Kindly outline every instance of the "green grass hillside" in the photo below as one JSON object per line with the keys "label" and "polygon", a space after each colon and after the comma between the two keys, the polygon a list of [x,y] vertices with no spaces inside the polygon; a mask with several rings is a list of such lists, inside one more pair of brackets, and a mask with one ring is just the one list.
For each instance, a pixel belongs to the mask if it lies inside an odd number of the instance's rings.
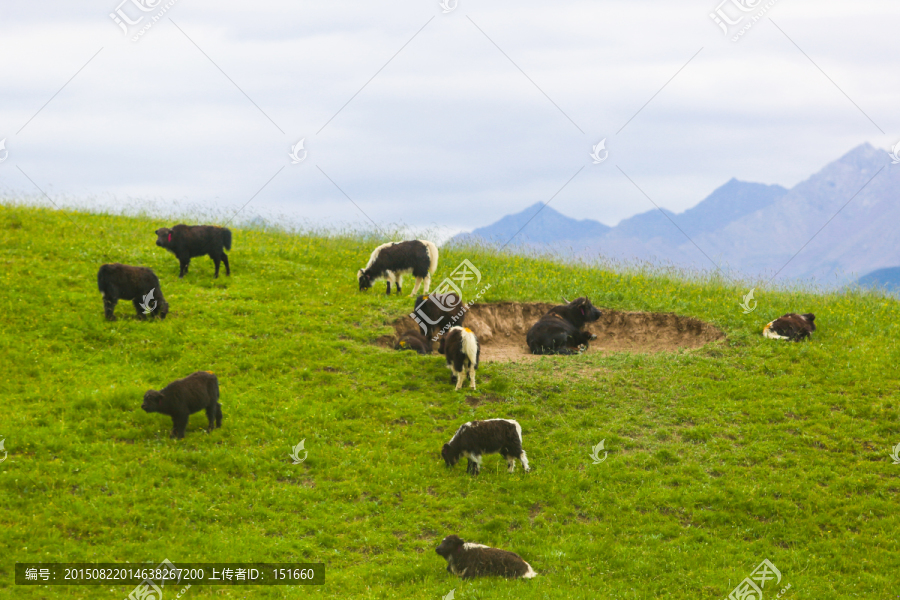
{"label": "green grass hillside", "polygon": [[[379,240],[233,229],[232,276],[214,280],[209,258],[194,259],[189,275],[179,281],[177,259],[154,245],[154,230],[171,220],[85,214],[0,204],[0,434],[9,456],[0,466],[0,598],[124,598],[134,586],[28,587],[13,585],[15,562],[325,562],[328,574],[322,587],[192,587],[183,598],[442,598],[455,588],[455,599],[635,598],[723,599],[765,558],[778,566],[783,580],[764,597],[811,598],[894,599],[900,591],[900,471],[888,454],[900,441],[899,302],[871,292],[757,291],[758,309],[746,316],[737,305],[746,290],[725,282],[635,271],[626,274],[474,249],[442,252],[437,282],[467,257],[491,286],[484,300],[556,301],[586,294],[601,308],[679,313],[714,323],[728,338],[697,350],[651,355],[622,354],[543,358],[531,363],[481,365],[478,392],[454,392],[441,357],[386,351],[372,342],[392,330],[385,324],[411,311],[411,299],[357,291],[355,275]],[[533,472],[507,474],[499,456],[488,456],[478,479],[444,467],[439,449],[466,420],[495,417],[519,419]],[[220,378],[224,427],[206,435],[204,413],[192,415],[185,440],[169,440],[170,418],[140,411],[142,393],[198,370],[212,370]],[[128,301],[119,302],[116,323],[105,322],[95,274],[106,261],[148,266],[157,272],[171,311],[165,321],[140,322]],[[531,581],[461,580],[449,574],[434,548],[447,533],[520,553],[540,575]],[[809,343],[782,343],[761,338],[763,323],[790,311],[816,313],[819,329]],[[287,455],[304,438],[308,459],[295,466]],[[605,439],[606,461],[592,465],[591,448]]]}

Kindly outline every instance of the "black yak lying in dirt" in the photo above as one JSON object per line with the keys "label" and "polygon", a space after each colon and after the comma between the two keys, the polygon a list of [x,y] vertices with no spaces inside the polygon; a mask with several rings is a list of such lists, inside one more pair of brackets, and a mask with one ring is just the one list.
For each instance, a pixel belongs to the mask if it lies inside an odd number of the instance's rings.
{"label": "black yak lying in dirt", "polygon": [[156,245],[166,249],[174,254],[178,258],[180,265],[179,279],[187,273],[191,258],[205,255],[209,255],[215,264],[215,279],[219,274],[220,262],[224,263],[226,270],[226,275],[230,277],[230,267],[228,258],[224,251],[231,249],[232,238],[230,230],[226,228],[206,225],[190,226],[179,224],[171,228],[160,228],[155,232],[158,236]]}
{"label": "black yak lying in dirt", "polygon": [[417,296],[414,305],[414,311],[409,315],[425,330],[425,334],[433,339],[441,332],[446,332],[451,325],[462,326],[468,309],[462,302],[458,294],[451,291],[442,294],[436,293],[421,295]]}
{"label": "black yak lying in dirt", "polygon": [[464,542],[458,535],[449,535],[441,541],[435,552],[447,560],[447,571],[466,579],[482,576],[500,576],[508,578],[523,578],[530,579],[537,575],[530,565],[515,553],[490,547],[484,545]]}
{"label": "black yak lying in dirt", "polygon": [[799,341],[810,338],[810,334],[817,329],[814,323],[815,315],[811,313],[802,314],[789,313],[767,324],[764,328],[763,333],[764,337],[772,339],[786,339],[794,341]]}
{"label": "black yak lying in dirt", "polygon": [[222,425],[222,411],[219,402],[219,389],[217,377],[213,373],[206,371],[198,371],[184,378],[174,381],[160,391],[150,390],[145,393],[142,408],[146,412],[156,412],[171,416],[173,421],[173,427],[170,437],[183,438],[190,414],[205,409],[208,420],[208,433]]}
{"label": "black yak lying in dirt", "polygon": [[169,307],[163,296],[158,278],[150,268],[124,265],[117,263],[102,265],[98,272],[98,287],[103,296],[104,311],[106,319],[112,321],[116,320],[114,309],[119,299],[131,300],[136,311],[138,319],[146,319],[147,315],[158,316],[163,320],[167,314]]}
{"label": "black yak lying in dirt", "polygon": [[567,304],[554,307],[530,328],[526,337],[527,344],[531,352],[536,355],[545,354],[575,354],[573,349],[583,345],[587,346],[589,341],[597,337],[589,332],[582,329],[586,323],[597,321],[602,315],[601,311],[594,307],[588,298],[581,297]]}
{"label": "black yak lying in dirt", "polygon": [[431,339],[426,337],[416,330],[406,330],[400,337],[395,346],[395,350],[413,350],[422,355],[428,355],[432,353],[432,343]]}

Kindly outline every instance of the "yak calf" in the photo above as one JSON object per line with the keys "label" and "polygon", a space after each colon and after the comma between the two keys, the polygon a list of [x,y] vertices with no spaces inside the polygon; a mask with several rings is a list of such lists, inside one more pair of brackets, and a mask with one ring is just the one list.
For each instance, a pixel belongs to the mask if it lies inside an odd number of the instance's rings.
{"label": "yak calf", "polygon": [[803,314],[789,313],[767,324],[764,328],[763,333],[764,337],[772,339],[786,339],[794,341],[799,341],[810,338],[810,334],[816,330],[814,314],[810,313]]}
{"label": "yak calf", "polygon": [[230,277],[230,268],[228,257],[223,250],[231,250],[232,237],[230,230],[222,227],[201,225],[193,226],[179,224],[171,228],[162,228],[155,230],[158,238],[155,244],[175,254],[180,264],[179,278],[183,278],[188,271],[191,258],[205,255],[209,255],[215,264],[215,279],[219,276],[220,263],[224,263],[226,270],[226,275]]}
{"label": "yak calf", "polygon": [[531,352],[536,355],[547,354],[563,354],[567,355],[576,353],[573,349],[583,345],[587,346],[589,341],[596,337],[588,331],[582,330],[586,323],[597,321],[602,315],[601,311],[594,307],[588,298],[581,297],[567,304],[554,307],[530,328],[526,337],[527,344]]}
{"label": "yak calf", "polygon": [[468,374],[471,389],[476,389],[475,373],[478,367],[480,358],[480,346],[474,332],[467,328],[455,326],[440,340],[438,352],[445,355],[448,368],[452,371],[451,382],[456,384],[455,389],[459,391]]}
{"label": "yak calf", "polygon": [[137,314],[137,318],[143,320],[149,315],[165,319],[168,312],[169,307],[163,296],[158,278],[150,268],[124,265],[117,263],[102,265],[98,272],[98,287],[103,296],[104,311],[106,319],[110,321],[116,320],[114,309],[119,299],[131,300]]}
{"label": "yak calf", "polygon": [[509,474],[514,471],[516,458],[521,462],[526,472],[530,471],[527,456],[522,447],[522,432],[520,424],[516,420],[502,419],[488,419],[490,420],[468,422],[460,426],[450,442],[443,445],[441,454],[448,468],[454,466],[462,456],[468,459],[467,472],[476,476],[480,471],[481,461],[484,454],[498,453],[506,459]]}
{"label": "yak calf", "polygon": [[447,560],[447,571],[466,579],[482,576],[499,576],[509,578],[521,578],[530,579],[537,575],[530,565],[515,553],[478,544],[465,542],[458,535],[449,535],[443,539],[441,543],[436,549],[436,553]]}
{"label": "yak calf", "polygon": [[205,409],[208,420],[208,433],[222,425],[222,411],[219,402],[219,389],[217,377],[213,373],[206,371],[198,371],[184,378],[174,381],[160,391],[150,390],[145,393],[142,406],[143,410],[149,413],[156,412],[171,416],[174,424],[170,437],[183,438],[190,414]]}

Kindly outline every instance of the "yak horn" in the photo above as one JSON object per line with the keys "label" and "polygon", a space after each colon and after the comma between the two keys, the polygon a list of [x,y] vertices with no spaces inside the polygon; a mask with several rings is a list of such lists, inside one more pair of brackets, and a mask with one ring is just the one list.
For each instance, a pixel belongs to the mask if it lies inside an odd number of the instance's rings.
{"label": "yak horn", "polygon": [[568,304],[569,303],[571,302],[569,301],[563,296],[563,301]]}

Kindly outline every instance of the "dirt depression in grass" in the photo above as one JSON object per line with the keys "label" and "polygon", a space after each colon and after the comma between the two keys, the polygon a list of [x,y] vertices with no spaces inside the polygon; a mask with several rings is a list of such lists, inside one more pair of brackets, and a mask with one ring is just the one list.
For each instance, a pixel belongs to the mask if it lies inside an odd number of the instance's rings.
{"label": "dirt depression in grass", "polygon": [[[599,321],[587,325],[587,329],[598,336],[591,344],[588,352],[612,353],[617,352],[650,353],[672,351],[682,348],[698,348],[710,342],[726,338],[725,334],[714,326],[694,318],[667,313],[627,312],[602,309],[603,314]],[[465,316],[465,325],[475,332],[481,345],[481,362],[504,362],[537,359],[529,352],[526,342],[526,335],[529,328],[555,304],[544,303],[499,302],[473,305]],[[395,334],[377,339],[379,345],[392,348],[401,333],[410,329],[417,330],[418,326],[412,318],[406,316],[392,323]]]}

